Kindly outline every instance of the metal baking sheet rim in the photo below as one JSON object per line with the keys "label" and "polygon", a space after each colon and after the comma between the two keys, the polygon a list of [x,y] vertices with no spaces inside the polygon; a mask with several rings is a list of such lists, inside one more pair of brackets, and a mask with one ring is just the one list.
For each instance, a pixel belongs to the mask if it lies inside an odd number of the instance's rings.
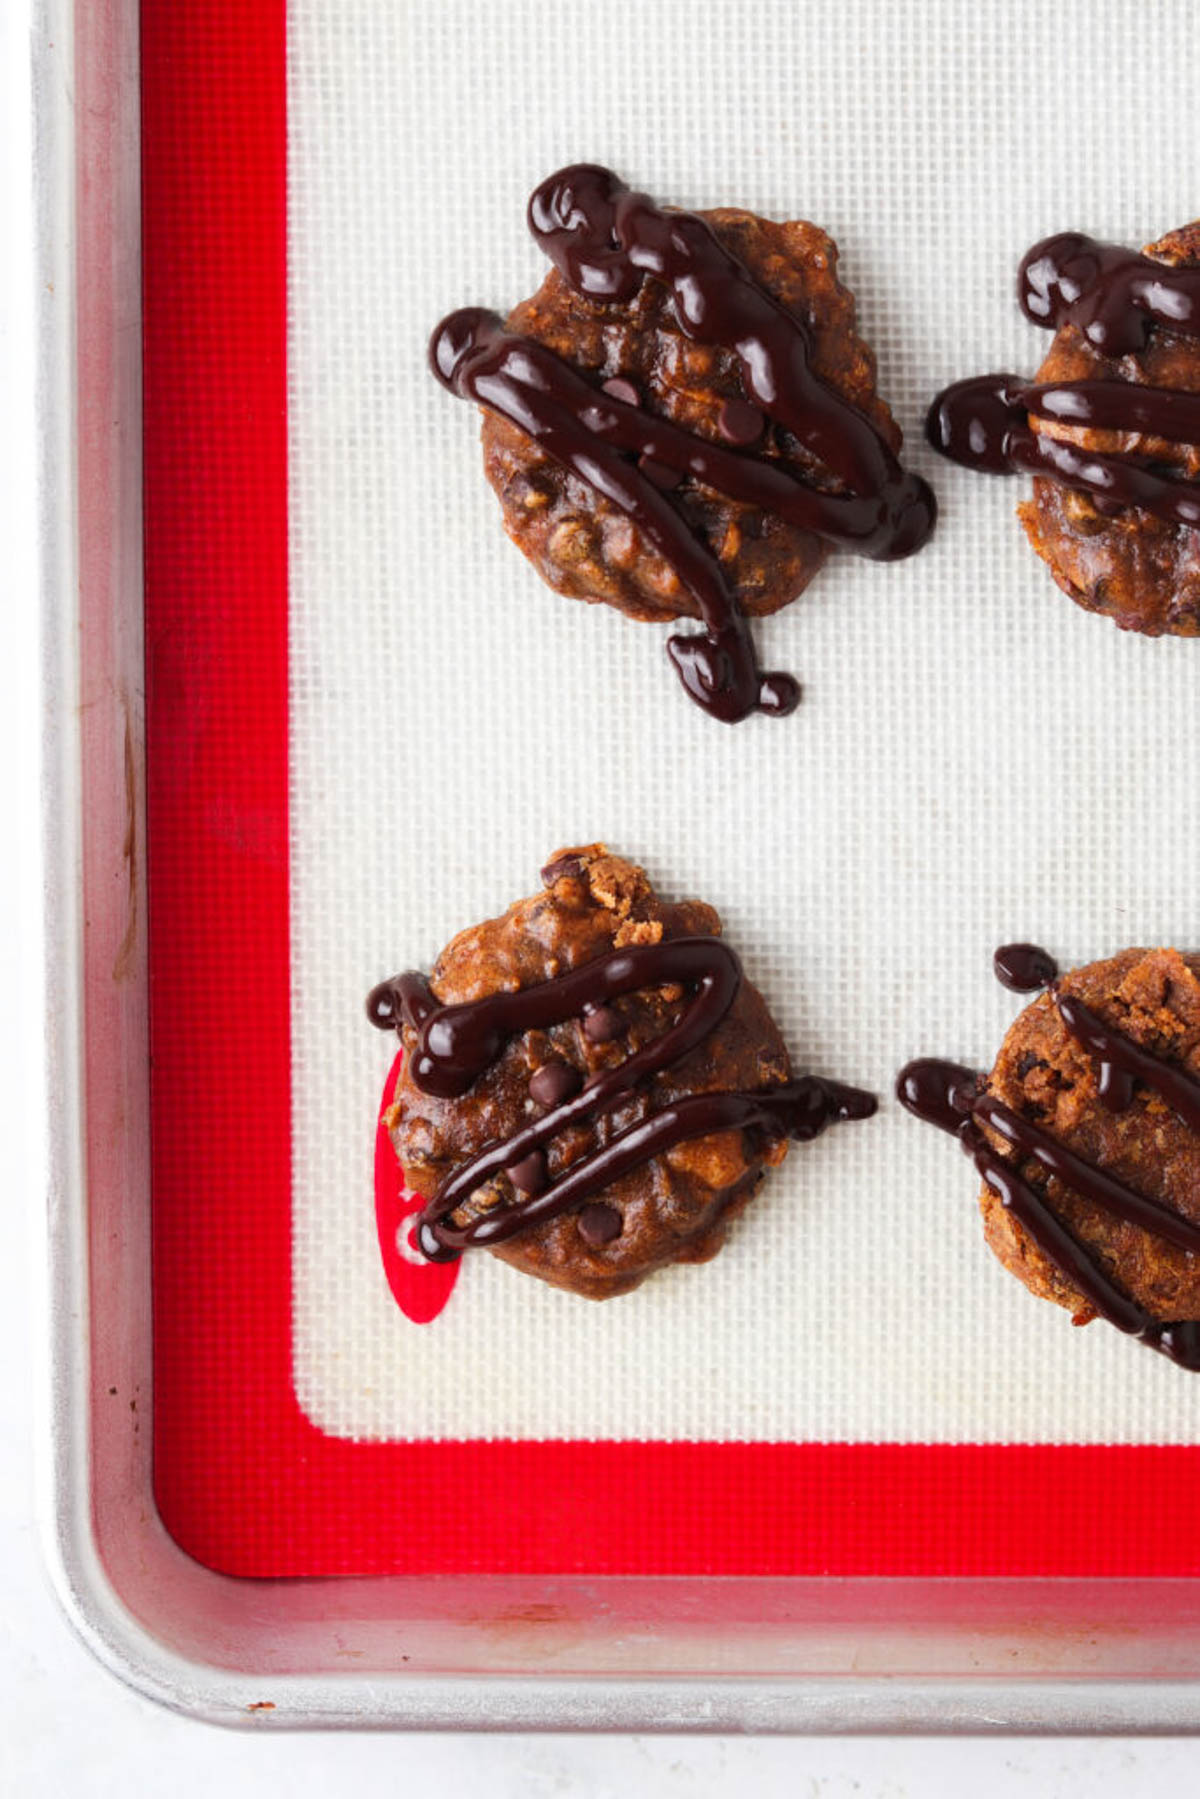
{"label": "metal baking sheet rim", "polygon": [[39,1511],[52,1579],[70,1620],[97,1657],[129,1685],[179,1711],[224,1724],[406,1728],[866,1732],[1200,1732],[1200,1581],[413,1578],[246,1582],[205,1570],[172,1542],[154,1509],[150,1461],[151,1367],[147,979],[143,861],[137,0],[28,0],[33,51],[40,311],[44,740],[46,1276],[41,1294]]}

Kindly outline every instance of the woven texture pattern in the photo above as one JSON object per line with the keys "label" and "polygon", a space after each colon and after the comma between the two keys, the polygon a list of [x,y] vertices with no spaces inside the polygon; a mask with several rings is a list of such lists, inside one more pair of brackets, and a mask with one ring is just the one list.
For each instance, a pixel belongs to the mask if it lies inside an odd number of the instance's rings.
{"label": "woven texture pattern", "polygon": [[[905,1118],[888,1096],[897,1066],[918,1052],[988,1062],[1019,1002],[991,982],[992,947],[1020,936],[1043,941],[1067,965],[1143,942],[1195,947],[1196,713],[1200,644],[1126,639],[1058,594],[1012,517],[1026,483],[987,481],[940,464],[919,441],[924,406],[945,381],[996,367],[1033,371],[1048,341],[1021,321],[1012,293],[1020,253],[1047,231],[1076,227],[1139,245],[1200,212],[1193,181],[1194,12],[1183,2],[1130,11],[1113,3],[888,6],[881,0],[617,0],[495,4],[293,0],[288,14],[291,853],[296,1394],[312,1422],[335,1436],[1189,1444],[1200,1426],[1200,1385],[1098,1325],[1082,1333],[1005,1277],[982,1246],[971,1171],[946,1140]],[[664,633],[552,595],[506,540],[479,465],[477,416],[440,390],[424,368],[428,330],[456,305],[510,306],[540,283],[545,265],[523,226],[527,194],[546,173],[576,158],[605,161],[665,202],[810,218],[833,233],[910,460],[935,483],[943,514],[932,546],[894,568],[838,557],[801,601],[756,629],[766,666],[796,671],[806,698],[793,718],[723,728],[686,703],[664,656]],[[531,889],[550,849],[598,837],[646,863],[662,890],[712,901],[803,1066],[875,1088],[882,1115],[793,1152],[709,1268],[672,1271],[602,1308],[544,1289],[484,1256],[471,1258],[446,1312],[429,1328],[409,1325],[390,1302],[374,1241],[371,1182],[374,1111],[394,1047],[365,1026],[360,999],[379,976],[428,961],[450,934]]]}

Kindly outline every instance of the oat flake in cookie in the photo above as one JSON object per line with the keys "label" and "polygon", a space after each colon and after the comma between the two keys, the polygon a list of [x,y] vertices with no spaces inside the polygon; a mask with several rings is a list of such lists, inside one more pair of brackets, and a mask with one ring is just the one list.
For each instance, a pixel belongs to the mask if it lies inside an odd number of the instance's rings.
{"label": "oat flake in cookie", "polygon": [[1100,1317],[1191,1371],[1200,1371],[1200,956],[1165,949],[1133,949],[1058,977],[1052,958],[1032,945],[1016,943],[996,952],[996,974],[1010,989],[1046,989],[1014,1022],[988,1075],[938,1059],[910,1062],[897,1079],[897,1096],[914,1115],[956,1136],[984,1179],[980,1200],[987,1241],[1004,1266],[1033,1292],[1070,1310],[1077,1325]]}
{"label": "oat flake in cookie", "polygon": [[800,698],[793,676],[759,669],[746,619],[776,611],[802,592],[835,546],[880,559],[906,556],[923,546],[937,512],[930,488],[896,462],[901,434],[876,391],[873,356],[855,332],[853,298],[836,278],[837,248],[825,233],[807,222],[773,223],[732,208],[697,214],[661,208],[602,168],[578,164],[547,179],[529,201],[530,231],[555,265],[538,292],[504,319],[478,308],[453,313],[432,334],[430,364],[449,390],[484,407],[484,469],[502,504],[506,531],[549,584],[570,597],[605,603],[638,620],[697,619],[703,629],[670,637],[668,649],[688,695],[715,716],[732,723],[758,710],[784,715]]}
{"label": "oat flake in cookie", "polygon": [[417,1242],[431,1260],[483,1246],[528,1274],[594,1299],[627,1292],[658,1267],[710,1259],[723,1246],[728,1224],[751,1200],[766,1168],[783,1162],[790,1138],[807,1141],[833,1122],[870,1116],[876,1100],[865,1092],[810,1075],[793,1079],[787,1051],[759,993],[744,977],[736,954],[721,941],[718,914],[700,902],[665,903],[641,869],[597,844],[559,852],[543,871],[543,890],[492,920],[459,933],[439,956],[429,978],[410,973],[380,984],[366,1002],[371,1022],[399,1032],[405,1052],[387,1121],[408,1185],[425,1200]]}
{"label": "oat flake in cookie", "polygon": [[1033,498],[1017,508],[1027,536],[1060,587],[1083,609],[1107,615],[1120,627],[1149,635],[1200,636],[1200,226],[1199,221],[1171,233],[1139,254],[1071,232],[1035,244],[1021,263],[1018,300],[1030,321],[1056,333],[1047,356],[1031,383],[1014,374],[990,375],[959,382],[937,396],[926,431],[936,449],[966,466],[990,473],[1033,472]]}

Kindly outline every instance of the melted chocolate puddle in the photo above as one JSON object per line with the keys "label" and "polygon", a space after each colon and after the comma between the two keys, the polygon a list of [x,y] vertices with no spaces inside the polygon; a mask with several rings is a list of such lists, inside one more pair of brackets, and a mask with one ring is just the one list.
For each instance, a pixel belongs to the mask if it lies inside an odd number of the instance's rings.
{"label": "melted chocolate puddle", "polygon": [[[1143,1195],[1076,1154],[1032,1121],[1023,1118],[984,1090],[986,1076],[961,1065],[938,1059],[919,1059],[902,1068],[896,1082],[897,1098],[915,1116],[956,1137],[986,1182],[1060,1272],[1109,1323],[1192,1371],[1200,1371],[1200,1321],[1165,1322],[1155,1319],[1115,1284],[1045,1202],[1045,1198],[1020,1172],[1020,1163],[1031,1158],[1080,1195],[1187,1251],[1200,1251],[1200,1227]],[[1138,1082],[1159,1094],[1188,1127],[1200,1131],[1200,1083],[1181,1069],[1150,1056],[1075,998],[1057,990],[1058,967],[1048,953],[1031,944],[1014,944],[996,951],[995,970],[1003,984],[1018,992],[1047,987],[1068,1031],[1100,1064],[1098,1085],[1102,1101],[1114,1111],[1131,1105]],[[994,1149],[981,1126],[1000,1136],[1016,1154],[1011,1161]]]}
{"label": "melted chocolate puddle", "polygon": [[[700,438],[640,408],[637,387],[621,375],[599,384],[532,339],[508,332],[496,314],[474,308],[453,313],[436,328],[430,343],[430,363],[444,386],[506,418],[626,515],[673,569],[696,603],[705,630],[669,638],[668,650],[690,697],[717,718],[734,723],[757,711],[785,715],[799,703],[800,687],[790,675],[759,670],[747,620],[719,562],[692,530],[670,495],[685,476],[861,554],[882,559],[905,557],[920,548],[933,530],[937,507],[927,484],[904,470],[871,422],[810,370],[810,338],[804,324],[775,300],[697,215],[660,209],[604,168],[580,164],[560,171],[536,189],[529,206],[529,229],[574,290],[592,301],[629,303],[649,276],[669,287],[677,323],[687,337],[731,350],[739,360],[748,400],[727,400],[718,426],[729,447]],[[753,453],[768,416],[787,429],[837,478],[843,491],[826,494],[783,462]]]}
{"label": "melted chocolate puddle", "polygon": [[[720,1092],[684,1097],[619,1132],[551,1181],[545,1158],[546,1146],[568,1125],[597,1118],[613,1110],[635,1087],[684,1058],[722,1022],[743,979],[737,955],[718,938],[693,937],[609,952],[547,983],[461,1005],[440,1006],[422,975],[407,973],[377,986],[367,1000],[368,1018],[381,1030],[408,1024],[418,1035],[410,1067],[418,1088],[440,1097],[460,1097],[500,1057],[510,1036],[607,1011],[612,1001],[640,989],[678,983],[693,990],[679,1022],[613,1069],[595,1074],[576,1091],[569,1081],[540,1084],[548,1111],[510,1138],[486,1148],[447,1177],[423,1211],[417,1240],[430,1260],[452,1259],[465,1249],[494,1245],[580,1206],[587,1240],[601,1243],[615,1236],[611,1208],[584,1204],[624,1174],[683,1141],[728,1129],[758,1130],[767,1138],[812,1139],[833,1122],[870,1116],[877,1107],[872,1094],[811,1075],[757,1092]],[[495,1205],[460,1228],[451,1216],[473,1193],[503,1172],[524,1198]]]}
{"label": "melted chocolate puddle", "polygon": [[[1161,473],[1143,456],[1128,452],[1089,452],[1029,426],[1030,415],[1070,426],[1140,434],[1182,444],[1200,444],[1200,395],[1106,378],[1036,385],[1009,374],[991,374],[954,383],[936,397],[927,416],[926,436],[934,448],[951,460],[982,472],[1007,475],[1022,469],[1089,495],[1100,512],[1111,514],[1132,506],[1177,525],[1200,526],[1200,483]],[[1073,323],[1102,355],[1116,357],[1141,351],[1156,326],[1187,334],[1200,334],[1200,268],[1174,268],[1117,246],[1101,244],[1077,233],[1051,236],[1031,249],[1021,263],[1018,299],[1030,322],[1051,329]]]}

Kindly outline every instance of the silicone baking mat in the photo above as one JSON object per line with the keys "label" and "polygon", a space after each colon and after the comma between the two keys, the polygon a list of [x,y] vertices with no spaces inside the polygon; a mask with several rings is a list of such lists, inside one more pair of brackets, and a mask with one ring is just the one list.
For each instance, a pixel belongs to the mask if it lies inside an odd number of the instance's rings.
{"label": "silicone baking mat", "polygon": [[[1200,1384],[1099,1326],[1080,1333],[1001,1274],[980,1244],[970,1172],[944,1140],[904,1119],[887,1097],[896,1066],[916,1052],[987,1060],[1016,1006],[989,979],[994,944],[1032,935],[1070,963],[1141,941],[1195,942],[1195,645],[1125,639],[1056,594],[1011,518],[1019,487],[936,466],[918,439],[925,403],[945,380],[992,367],[1034,368],[1043,347],[1012,302],[1015,262],[1034,238],[1067,225],[1138,243],[1191,216],[1188,7],[1162,4],[1142,19],[1137,59],[1111,55],[1120,8],[1004,6],[671,1],[421,6],[370,0],[143,0],[148,780],[153,1056],[157,1491],[168,1527],[202,1561],[244,1575],[490,1568],[753,1573],[1179,1573],[1199,1565]],[[835,235],[886,395],[943,505],[934,545],[895,568],[838,558],[803,600],[759,629],[766,659],[805,682],[799,713],[727,730],[686,705],[654,631],[550,596],[506,542],[478,467],[477,424],[424,371],[427,331],[453,305],[509,305],[542,279],[523,204],[542,175],[577,157],[604,160],[667,201],[812,217]],[[592,1307],[471,1257],[444,1309],[422,1324],[395,1305],[375,1241],[374,1116],[391,1053],[361,1017],[366,988],[530,888],[549,850],[599,836],[646,863],[663,889],[713,901],[803,1065],[876,1088],[882,1115],[793,1152],[711,1267],[670,1271],[627,1298]],[[1038,81],[997,80],[1037,43]]]}

